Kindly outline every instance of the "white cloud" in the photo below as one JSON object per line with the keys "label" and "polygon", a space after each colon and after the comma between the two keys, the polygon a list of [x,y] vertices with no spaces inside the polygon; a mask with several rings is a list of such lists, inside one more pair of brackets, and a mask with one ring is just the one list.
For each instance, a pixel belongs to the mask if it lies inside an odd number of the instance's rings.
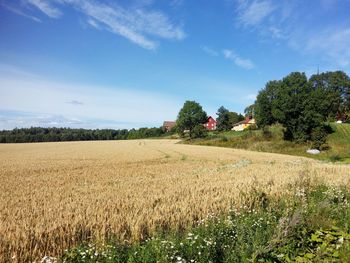
{"label": "white cloud", "polygon": [[57,18],[61,16],[62,14],[62,12],[58,9],[52,6],[49,1],[43,0],[27,0],[29,4],[30,4],[34,6],[44,13],[48,16],[52,18]]}
{"label": "white cloud", "polygon": [[[65,119],[70,120],[78,120],[83,122],[93,124],[104,123],[106,128],[109,124],[118,129],[118,123],[129,124],[129,128],[136,127],[143,125],[152,126],[156,125],[160,126],[163,120],[176,118],[177,113],[182,103],[171,97],[158,93],[127,89],[119,87],[108,87],[80,85],[50,81],[37,77],[33,77],[29,74],[21,74],[21,70],[8,76],[4,70],[0,72],[0,92],[2,95],[0,98],[0,111],[28,112],[37,116],[61,116]],[[6,121],[8,122],[12,120],[7,116]]]}
{"label": "white cloud", "polygon": [[306,44],[306,51],[314,53],[316,52],[319,53],[324,54],[341,66],[346,66],[350,65],[350,27],[346,27],[344,28],[334,28],[325,30],[322,32],[318,32],[318,34],[310,36]]}
{"label": "white cloud", "polygon": [[270,35],[271,33],[271,37],[277,39],[285,39],[286,37],[282,30],[282,29],[279,28],[275,26],[271,26],[268,28]]}
{"label": "white cloud", "polygon": [[25,13],[19,9],[12,6],[6,5],[4,3],[0,2],[0,6],[1,6],[12,12],[16,14],[30,19],[36,22],[41,23],[42,21],[38,18],[34,16],[30,15],[29,15]]}
{"label": "white cloud", "polygon": [[[55,0],[54,3],[62,5],[68,5],[87,16],[87,23],[97,29],[104,29],[121,36],[138,45],[146,49],[155,50],[158,45],[157,41],[150,38],[150,36],[171,40],[180,40],[185,39],[186,35],[181,26],[177,25],[168,18],[163,12],[141,8],[126,9],[115,3],[113,4],[106,4],[99,1],[87,0]],[[27,0],[30,4],[35,6],[48,16],[54,18],[56,18],[62,15],[61,11],[52,5],[52,2],[48,0]]]}
{"label": "white cloud", "polygon": [[88,24],[96,29],[101,29],[97,22],[93,19],[89,18],[88,17],[87,22]]}
{"label": "white cloud", "polygon": [[273,5],[270,1],[261,1],[257,0],[251,1],[244,1],[240,0],[239,2],[238,0],[238,20],[242,25],[247,26],[255,26],[259,24],[274,11],[275,7]]}
{"label": "white cloud", "polygon": [[157,43],[149,39],[145,36],[138,30],[139,22],[135,22],[134,17],[123,9],[119,7],[120,8],[113,8],[109,6],[102,4],[97,4],[93,2],[87,1],[72,1],[75,3],[75,7],[77,8],[86,15],[91,18],[103,25],[109,31],[122,36],[126,38],[132,42],[146,49],[156,49]]}
{"label": "white cloud", "polygon": [[80,101],[76,100],[72,100],[65,103],[70,104],[78,106],[84,105],[84,103]]}
{"label": "white cloud", "polygon": [[183,5],[184,4],[184,0],[171,0],[170,2],[171,6],[175,7],[179,7]]}
{"label": "white cloud", "polygon": [[218,52],[207,46],[201,46],[201,49],[206,53],[211,56],[218,56]]}
{"label": "white cloud", "polygon": [[255,94],[249,94],[245,96],[244,99],[249,100],[247,101],[252,101],[252,102],[256,100],[257,95]]}
{"label": "white cloud", "polygon": [[235,52],[231,50],[226,49],[222,51],[225,58],[230,60],[234,62],[236,65],[245,69],[252,69],[255,67],[254,63],[250,60],[249,59],[245,59],[236,54]]}

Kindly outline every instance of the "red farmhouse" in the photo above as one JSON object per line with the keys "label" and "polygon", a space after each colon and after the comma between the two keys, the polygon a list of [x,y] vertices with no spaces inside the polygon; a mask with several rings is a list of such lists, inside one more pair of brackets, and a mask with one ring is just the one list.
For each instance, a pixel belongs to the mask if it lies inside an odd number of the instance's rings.
{"label": "red farmhouse", "polygon": [[216,130],[216,125],[217,123],[215,119],[210,116],[209,116],[206,123],[203,125],[209,130]]}

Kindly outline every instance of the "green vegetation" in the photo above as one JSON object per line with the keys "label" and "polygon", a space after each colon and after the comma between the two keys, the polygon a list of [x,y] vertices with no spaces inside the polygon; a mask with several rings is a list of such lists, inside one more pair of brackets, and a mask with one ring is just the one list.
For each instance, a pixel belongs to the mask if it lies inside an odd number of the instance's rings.
{"label": "green vegetation", "polygon": [[275,125],[267,126],[259,130],[250,130],[248,129],[241,132],[232,131],[222,132],[210,132],[206,138],[203,139],[189,140],[183,142],[186,143],[200,145],[214,146],[236,148],[258,151],[296,155],[310,157],[322,160],[348,162],[350,162],[350,124],[338,124],[332,123],[330,126],[333,131],[327,138],[327,142],[321,146],[321,154],[315,155],[306,154],[306,150],[313,146],[312,142],[299,143],[283,140],[284,135],[283,134],[284,128],[280,125]]}
{"label": "green vegetation", "polygon": [[210,214],[204,219],[200,220],[193,226],[183,231],[160,233],[137,244],[119,244],[111,241],[107,244],[85,244],[65,252],[61,259],[65,262],[176,262],[318,262],[347,262],[350,257],[350,206],[349,202],[350,192],[344,188],[329,187],[322,184],[312,187],[308,176],[303,175],[299,182],[291,186],[292,192],[278,197],[266,195],[262,189],[257,188],[251,193],[241,193],[246,205],[239,207],[233,207],[228,214],[218,215]]}
{"label": "green vegetation", "polygon": [[335,132],[329,135],[327,139],[327,142],[330,147],[330,149],[325,153],[329,159],[336,161],[339,161],[350,162],[350,124],[346,124],[344,123],[342,124],[332,124],[331,126],[332,128]]}
{"label": "green vegetation", "polygon": [[33,127],[31,128],[26,128],[0,131],[0,143],[14,143],[37,142],[46,142],[69,141],[79,141],[102,140],[117,140],[136,139],[158,137],[166,135],[162,128],[144,128],[127,130],[127,129],[120,130],[104,129],[98,130],[81,129],[59,128],[45,128]]}
{"label": "green vegetation", "polygon": [[221,106],[218,110],[216,114],[218,115],[217,120],[216,118],[217,124],[217,130],[220,131],[230,131],[234,124],[235,124],[243,120],[244,120],[244,116],[235,112],[231,112],[227,109],[225,107]]}
{"label": "green vegetation", "polygon": [[176,122],[176,126],[177,130],[181,136],[184,136],[186,130],[187,131],[188,131],[190,138],[194,138],[203,137],[204,135],[203,130],[198,126],[203,126],[207,119],[207,115],[200,104],[194,101],[186,101],[183,106],[181,110],[179,112]]}
{"label": "green vegetation", "polygon": [[282,124],[284,128],[284,139],[299,142],[314,141],[313,147],[320,148],[324,142],[327,135],[328,130],[324,123],[330,120],[334,120],[339,118],[345,120],[349,118],[350,104],[350,79],[344,72],[338,71],[313,75],[308,79],[304,73],[294,72],[290,74],[281,80],[274,80],[267,83],[264,89],[259,92],[254,107],[254,111],[258,127],[262,127],[276,123]]}

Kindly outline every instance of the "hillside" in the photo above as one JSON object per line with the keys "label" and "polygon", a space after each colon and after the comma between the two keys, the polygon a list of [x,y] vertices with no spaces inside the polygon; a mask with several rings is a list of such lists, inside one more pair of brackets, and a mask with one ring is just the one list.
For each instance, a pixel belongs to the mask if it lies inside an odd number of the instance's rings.
{"label": "hillside", "polygon": [[319,155],[311,155],[306,153],[306,150],[311,147],[311,143],[304,143],[298,144],[288,141],[283,140],[283,128],[279,125],[270,126],[268,131],[256,130],[251,131],[247,130],[240,132],[231,131],[225,132],[210,132],[208,137],[204,139],[200,139],[185,141],[184,143],[200,145],[214,146],[236,148],[264,152],[279,153],[286,154],[309,157],[321,160],[349,163],[350,161],[350,124],[338,124],[332,123],[331,125],[333,132],[328,137],[327,142],[328,148],[324,149]]}
{"label": "hillside", "polygon": [[331,147],[330,152],[329,150],[328,156],[336,156],[338,155],[343,161],[350,162],[350,124],[333,124],[331,125],[335,132],[328,136],[328,143]]}

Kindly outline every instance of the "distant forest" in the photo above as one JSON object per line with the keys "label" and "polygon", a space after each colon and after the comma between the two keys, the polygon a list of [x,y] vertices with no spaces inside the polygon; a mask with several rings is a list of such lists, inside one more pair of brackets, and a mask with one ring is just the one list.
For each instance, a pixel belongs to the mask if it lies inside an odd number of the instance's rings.
{"label": "distant forest", "polygon": [[0,131],[0,143],[15,143],[38,142],[48,142],[71,141],[80,141],[103,140],[118,140],[137,139],[155,137],[159,137],[165,133],[162,128],[144,128],[127,130],[127,129],[116,130],[110,129],[98,129],[94,130],[86,129],[57,128],[49,128],[34,127],[30,128],[25,128]]}

